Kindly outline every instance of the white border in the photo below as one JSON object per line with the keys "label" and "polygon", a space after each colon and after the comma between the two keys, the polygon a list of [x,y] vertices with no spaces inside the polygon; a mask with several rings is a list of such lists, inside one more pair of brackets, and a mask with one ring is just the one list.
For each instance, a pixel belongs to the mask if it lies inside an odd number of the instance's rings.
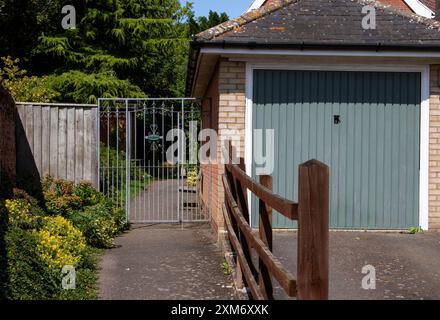
{"label": "white border", "polygon": [[[377,71],[400,72],[421,72],[421,100],[420,123],[420,136],[419,191],[419,225],[424,230],[428,230],[429,226],[429,127],[429,65],[393,65],[381,64],[377,65],[357,64],[348,65],[336,64],[316,64],[310,65],[298,63],[281,64],[276,62],[271,62],[252,63],[246,62],[246,83],[245,132],[245,155],[246,171],[248,175],[251,175],[252,154],[252,117],[253,75],[253,70],[258,69],[287,70],[314,70],[337,71]],[[248,193],[248,203],[251,203],[250,193]],[[252,217],[250,211],[250,224]]]}

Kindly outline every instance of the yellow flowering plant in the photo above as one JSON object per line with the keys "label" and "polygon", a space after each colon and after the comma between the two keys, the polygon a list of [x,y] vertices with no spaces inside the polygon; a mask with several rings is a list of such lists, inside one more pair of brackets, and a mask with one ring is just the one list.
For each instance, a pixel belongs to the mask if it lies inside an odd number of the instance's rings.
{"label": "yellow flowering plant", "polygon": [[52,269],[60,269],[65,265],[75,265],[80,261],[83,250],[86,248],[86,241],[81,231],[74,227],[72,223],[66,219],[60,216],[54,217],[44,217],[44,226],[39,230],[34,230],[33,232],[37,239],[37,251],[43,261]]}
{"label": "yellow flowering plant", "polygon": [[197,169],[195,167],[194,169],[190,169],[187,174],[187,182],[188,186],[194,187],[197,186],[197,182],[199,178],[199,174]]}
{"label": "yellow flowering plant", "polygon": [[35,221],[37,217],[33,216],[30,210],[31,206],[27,201],[23,200],[15,200],[7,199],[5,202],[5,207],[7,211],[8,219],[8,224],[19,224],[32,225]]}

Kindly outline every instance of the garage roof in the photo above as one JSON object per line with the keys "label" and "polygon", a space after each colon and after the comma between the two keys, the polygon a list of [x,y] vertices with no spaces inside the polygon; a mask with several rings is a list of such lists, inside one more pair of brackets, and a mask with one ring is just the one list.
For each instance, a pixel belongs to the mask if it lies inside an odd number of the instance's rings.
{"label": "garage roof", "polygon": [[[437,55],[440,50],[440,22],[436,20],[427,18],[372,0],[272,0],[260,8],[247,12],[241,16],[207,30],[195,36],[191,44],[188,66],[186,88],[186,94],[191,95],[201,69],[205,73],[204,82],[213,70],[217,59],[214,54],[201,54],[202,49],[213,47],[221,50],[231,48],[255,49],[262,48],[266,50],[281,49],[306,50],[366,50],[374,52],[385,51],[400,51],[433,52]],[[362,12],[362,8],[367,5],[375,6],[376,12],[376,29],[362,29],[362,19],[366,16]],[[211,60],[202,62],[201,56]],[[199,69],[199,64],[204,64]]]}
{"label": "garage roof", "polygon": [[[227,44],[244,45],[290,44],[294,43],[330,45],[391,45],[415,47],[426,46],[440,46],[440,22],[396,9],[376,1],[362,0],[276,0],[271,3],[258,9],[246,13],[239,17],[207,30],[197,35],[194,42],[203,45]],[[362,8],[366,5],[373,5],[376,9],[376,29],[362,29],[362,19],[366,16],[362,12]]]}

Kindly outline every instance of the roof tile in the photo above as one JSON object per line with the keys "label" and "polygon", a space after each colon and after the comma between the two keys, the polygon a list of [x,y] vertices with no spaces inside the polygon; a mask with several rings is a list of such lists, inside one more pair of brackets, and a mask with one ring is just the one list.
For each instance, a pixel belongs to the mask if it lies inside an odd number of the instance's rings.
{"label": "roof tile", "polygon": [[[403,11],[377,1],[365,0],[273,0],[273,2],[259,9],[249,12],[238,18],[227,22],[206,31],[196,36],[196,41],[206,41],[211,42],[222,41],[226,42],[285,43],[338,44],[374,44],[419,45],[440,45],[440,22]],[[376,29],[370,29],[366,30],[362,28],[362,20],[365,16],[361,9],[366,5],[373,5],[376,10]]]}

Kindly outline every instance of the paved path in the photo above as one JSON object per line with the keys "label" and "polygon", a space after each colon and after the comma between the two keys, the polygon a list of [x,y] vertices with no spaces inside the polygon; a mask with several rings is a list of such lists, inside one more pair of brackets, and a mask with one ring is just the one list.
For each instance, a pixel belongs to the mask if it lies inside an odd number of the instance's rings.
{"label": "paved path", "polygon": [[[370,232],[330,232],[330,299],[440,299],[440,233],[409,234]],[[277,232],[274,236],[274,254],[296,275],[296,262],[297,232]],[[361,288],[361,280],[366,275],[361,273],[362,267],[368,264],[376,267],[376,290],[365,290]],[[278,298],[286,298],[280,290],[276,290]]]}
{"label": "paved path", "polygon": [[99,298],[104,299],[232,299],[234,292],[229,279],[223,273],[221,263],[223,259],[220,251],[213,240],[209,226],[205,225],[186,225],[183,229],[179,226],[165,225],[148,226],[134,226],[132,230],[124,234],[116,240],[117,248],[106,250],[102,260],[99,285]]}
{"label": "paved path", "polygon": [[130,221],[139,222],[177,222],[181,219],[186,221],[191,220],[195,220],[204,218],[198,210],[196,206],[198,193],[194,192],[181,192],[182,188],[187,189],[186,182],[179,181],[175,179],[169,179],[167,180],[155,181],[150,184],[145,191],[139,192],[131,198],[130,205]]}

